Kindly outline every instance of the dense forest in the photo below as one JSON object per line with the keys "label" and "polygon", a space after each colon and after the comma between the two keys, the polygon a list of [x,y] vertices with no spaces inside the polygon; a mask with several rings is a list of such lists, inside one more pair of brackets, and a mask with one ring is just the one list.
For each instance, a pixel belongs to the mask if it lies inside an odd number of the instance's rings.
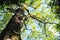
{"label": "dense forest", "polygon": [[[2,30],[4,30],[11,19],[12,19],[13,15],[15,15],[17,9],[20,8],[23,10],[24,10],[24,14],[23,13],[24,16],[23,15],[24,19],[23,17],[24,21],[23,19],[23,25],[21,29],[20,27],[21,32],[20,30],[20,35],[22,40],[60,40],[60,0],[0,0],[0,32],[1,34]],[[14,25],[13,21],[10,23],[13,23]],[[8,28],[13,29],[11,27]],[[22,14],[23,12],[23,11],[21,12]],[[16,27],[15,29],[17,29]],[[20,9],[20,11],[21,11],[21,10]],[[15,25],[15,26],[16,26],[17,25]]]}

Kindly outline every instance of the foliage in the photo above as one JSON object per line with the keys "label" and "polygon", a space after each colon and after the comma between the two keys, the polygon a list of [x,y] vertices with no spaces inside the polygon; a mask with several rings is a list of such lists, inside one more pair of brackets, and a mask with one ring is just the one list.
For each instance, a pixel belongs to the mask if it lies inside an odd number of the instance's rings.
{"label": "foliage", "polygon": [[[26,16],[30,16],[28,15],[30,13],[31,16],[27,19],[26,24],[27,29],[26,30],[25,26],[20,30],[22,30],[21,35],[22,39],[25,40],[58,40],[59,39],[58,36],[59,38],[60,26],[60,14],[56,11],[60,11],[57,9],[60,9],[59,5],[58,0],[37,0],[39,1],[35,0],[8,0],[8,3],[7,0],[1,1],[3,0],[0,0],[0,30],[2,31],[4,29],[8,22],[11,18],[13,14],[17,8],[22,7],[23,4],[23,7],[24,7],[29,10],[29,13],[28,12],[28,11],[27,11],[23,8],[25,10],[25,12]],[[57,2],[57,3],[56,4],[56,2]]]}

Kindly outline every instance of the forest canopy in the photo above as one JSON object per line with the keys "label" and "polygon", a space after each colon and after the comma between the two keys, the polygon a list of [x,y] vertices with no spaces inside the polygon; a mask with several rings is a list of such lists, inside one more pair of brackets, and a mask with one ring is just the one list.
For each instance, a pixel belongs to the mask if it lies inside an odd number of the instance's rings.
{"label": "forest canopy", "polygon": [[60,40],[60,1],[58,0],[37,0],[39,1],[35,0],[0,0],[0,32],[4,29],[11,18],[14,14],[17,8],[21,8],[26,12],[24,14],[28,17],[26,21],[25,22],[25,27],[23,24],[23,28],[21,30],[21,34],[22,40]]}

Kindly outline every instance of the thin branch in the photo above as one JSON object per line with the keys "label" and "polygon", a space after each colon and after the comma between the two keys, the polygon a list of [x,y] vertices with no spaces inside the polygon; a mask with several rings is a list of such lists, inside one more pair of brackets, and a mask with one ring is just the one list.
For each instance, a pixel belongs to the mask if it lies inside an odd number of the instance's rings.
{"label": "thin branch", "polygon": [[42,23],[46,23],[47,25],[47,23],[52,24],[57,24],[60,25],[57,23],[51,22],[47,22],[40,20],[42,19],[35,16],[36,15],[32,15],[28,12],[30,11],[26,9],[28,13],[29,17],[30,17],[37,20],[38,21]]}
{"label": "thin branch", "polygon": [[35,7],[32,6],[25,3],[24,5],[23,3],[21,4],[25,7],[24,8],[30,7],[29,6],[35,9],[41,4],[39,4]]}
{"label": "thin branch", "polygon": [[25,29],[27,29],[27,27],[25,21],[24,22]]}
{"label": "thin branch", "polygon": [[46,29],[46,24],[44,22],[44,29],[45,35],[47,38]]}
{"label": "thin branch", "polygon": [[[41,20],[41,18],[39,18],[33,15],[34,16],[29,16],[34,19],[35,19],[40,22],[42,23],[46,23],[47,25],[47,23],[52,24],[56,24],[58,23],[51,22],[46,22]],[[58,24],[58,25],[59,25],[60,24]]]}
{"label": "thin branch", "polygon": [[33,16],[30,15],[31,18],[35,19],[40,22],[43,23],[44,23],[42,20],[33,15]]}
{"label": "thin branch", "polygon": [[25,28],[25,29],[30,31],[33,32],[37,32],[32,30],[33,29],[28,29],[26,25]]}
{"label": "thin branch", "polygon": [[[51,22],[44,22],[44,23],[48,24],[46,23],[52,24],[56,24],[58,23]],[[59,25],[60,24],[58,24],[58,25]]]}
{"label": "thin branch", "polygon": [[28,29],[26,24],[24,20],[24,25],[26,30],[30,30],[32,32],[37,32],[32,30],[33,29]]}

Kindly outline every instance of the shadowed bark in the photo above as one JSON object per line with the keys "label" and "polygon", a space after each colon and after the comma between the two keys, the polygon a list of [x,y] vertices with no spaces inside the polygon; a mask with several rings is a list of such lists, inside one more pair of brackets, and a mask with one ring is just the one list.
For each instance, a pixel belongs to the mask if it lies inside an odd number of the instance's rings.
{"label": "shadowed bark", "polygon": [[15,15],[13,15],[11,19],[8,23],[5,29],[1,32],[0,36],[0,40],[23,40],[21,38],[20,31],[21,33],[21,29],[23,26],[23,22],[24,10],[23,10],[20,8],[18,8],[15,13]]}

